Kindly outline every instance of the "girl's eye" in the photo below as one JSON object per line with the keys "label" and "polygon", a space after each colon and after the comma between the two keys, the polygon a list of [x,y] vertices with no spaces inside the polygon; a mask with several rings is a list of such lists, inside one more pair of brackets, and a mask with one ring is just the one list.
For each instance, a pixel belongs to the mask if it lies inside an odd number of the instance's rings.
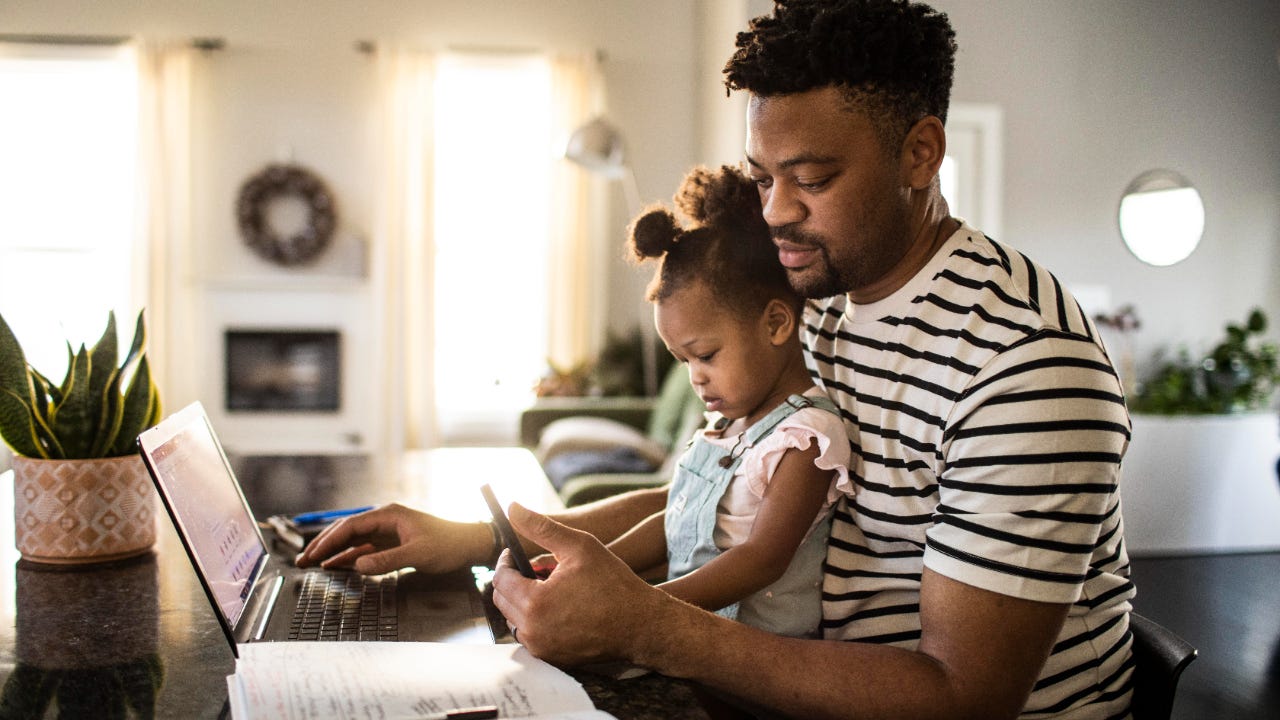
{"label": "girl's eye", "polygon": [[715,354],[714,352],[703,355],[697,356],[697,360],[700,362],[706,363],[711,361]]}

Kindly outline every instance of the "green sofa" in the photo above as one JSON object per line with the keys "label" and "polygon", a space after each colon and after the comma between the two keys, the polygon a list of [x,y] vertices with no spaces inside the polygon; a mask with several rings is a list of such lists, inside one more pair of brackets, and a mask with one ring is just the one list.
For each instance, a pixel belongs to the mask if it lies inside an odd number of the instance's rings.
{"label": "green sofa", "polygon": [[633,459],[644,458],[644,471],[588,472],[564,478],[558,493],[567,506],[579,505],[629,490],[663,485],[670,481],[675,461],[693,435],[704,423],[704,406],[691,387],[684,365],[675,364],[668,372],[656,397],[542,397],[520,416],[521,443],[534,451],[546,469],[572,452],[587,458],[592,452],[603,457],[621,450]]}

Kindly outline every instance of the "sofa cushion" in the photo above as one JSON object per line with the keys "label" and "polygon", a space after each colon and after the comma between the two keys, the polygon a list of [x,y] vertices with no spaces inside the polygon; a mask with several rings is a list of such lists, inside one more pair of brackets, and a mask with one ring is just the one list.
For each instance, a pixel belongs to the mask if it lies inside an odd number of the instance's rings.
{"label": "sofa cushion", "polygon": [[604,450],[580,450],[560,453],[545,463],[543,468],[548,478],[557,491],[561,490],[569,480],[586,475],[627,473],[651,473],[658,467],[631,448],[615,448]]}
{"label": "sofa cushion", "polygon": [[553,421],[543,429],[535,454],[544,466],[557,456],[569,452],[593,451],[598,452],[626,448],[656,467],[662,464],[669,454],[671,444],[664,444],[646,435],[638,429],[612,419],[586,416],[572,416]]}

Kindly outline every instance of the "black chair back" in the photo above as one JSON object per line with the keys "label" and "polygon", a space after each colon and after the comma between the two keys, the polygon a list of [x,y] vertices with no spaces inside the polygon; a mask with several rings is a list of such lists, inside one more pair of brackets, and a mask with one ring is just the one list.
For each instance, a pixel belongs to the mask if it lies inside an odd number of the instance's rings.
{"label": "black chair back", "polygon": [[1133,635],[1133,653],[1134,661],[1132,713],[1134,720],[1169,720],[1177,686],[1181,673],[1197,656],[1197,650],[1174,632],[1134,612],[1130,612],[1130,629]]}

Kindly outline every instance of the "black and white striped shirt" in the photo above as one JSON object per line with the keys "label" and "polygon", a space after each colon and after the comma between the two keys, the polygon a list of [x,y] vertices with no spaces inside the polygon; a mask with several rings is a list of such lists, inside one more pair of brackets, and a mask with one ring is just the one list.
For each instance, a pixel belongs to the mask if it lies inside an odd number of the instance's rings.
{"label": "black and white striped shirt", "polygon": [[1127,614],[1132,593],[1119,501],[1119,467],[1131,429],[1119,381],[1092,324],[1053,276],[1021,254],[963,225],[914,279],[890,297],[869,305],[853,305],[844,296],[809,303],[803,332],[812,370],[840,409],[852,444],[855,494],[838,503],[824,574],[824,636],[915,647],[920,636],[919,595],[923,566],[962,583],[1019,598],[1072,605],[1068,620],[1031,696],[1024,717],[1106,718],[1125,715],[1131,666]]}

